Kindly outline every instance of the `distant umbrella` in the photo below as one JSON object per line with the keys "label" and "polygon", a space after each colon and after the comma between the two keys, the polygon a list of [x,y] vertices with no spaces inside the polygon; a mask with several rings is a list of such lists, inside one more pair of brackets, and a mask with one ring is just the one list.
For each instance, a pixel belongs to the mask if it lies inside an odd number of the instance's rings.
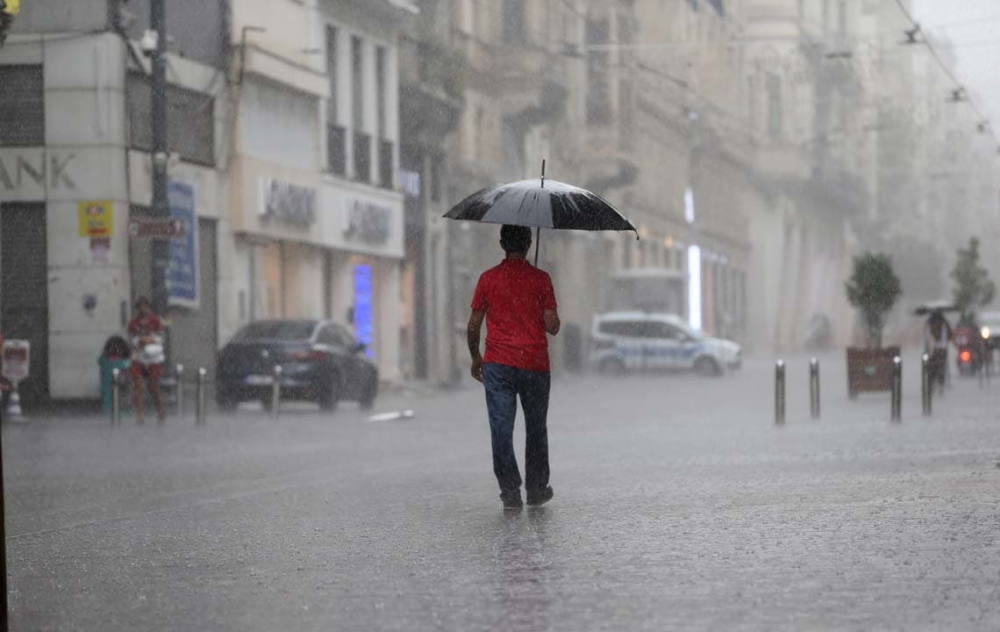
{"label": "distant umbrella", "polygon": [[914,315],[921,316],[928,315],[932,313],[956,312],[961,310],[951,302],[946,300],[939,300],[937,301],[930,301],[919,306],[913,311]]}
{"label": "distant umbrella", "polygon": [[[638,233],[634,225],[608,202],[595,193],[579,187],[545,178],[543,161],[541,178],[526,180],[484,188],[461,201],[446,214],[446,218],[464,221],[532,227],[539,229],[599,231],[632,231]],[[536,266],[538,256],[537,241],[536,237]]]}

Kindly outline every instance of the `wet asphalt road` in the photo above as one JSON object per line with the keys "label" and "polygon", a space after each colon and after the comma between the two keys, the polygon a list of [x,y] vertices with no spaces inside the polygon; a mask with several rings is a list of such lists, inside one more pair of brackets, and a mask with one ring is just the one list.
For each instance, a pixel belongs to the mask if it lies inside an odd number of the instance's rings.
{"label": "wet asphalt road", "polygon": [[772,425],[772,367],[752,362],[740,374],[711,381],[681,376],[648,376],[624,380],[591,377],[556,381],[550,418],[554,501],[545,507],[504,514],[495,493],[482,393],[470,385],[456,393],[384,396],[379,410],[410,407],[418,412],[413,420],[373,423],[347,404],[332,417],[305,408],[289,412],[276,422],[253,410],[213,417],[200,429],[189,419],[111,429],[103,418],[34,419],[30,425],[3,427],[12,630],[331,630],[1000,629],[1000,381],[983,390],[973,381],[957,381],[929,420],[920,418],[915,357],[908,357],[903,424],[890,424],[888,394],[846,400],[842,361],[823,359],[824,418],[808,420],[805,359],[790,360],[788,423],[781,429]]}

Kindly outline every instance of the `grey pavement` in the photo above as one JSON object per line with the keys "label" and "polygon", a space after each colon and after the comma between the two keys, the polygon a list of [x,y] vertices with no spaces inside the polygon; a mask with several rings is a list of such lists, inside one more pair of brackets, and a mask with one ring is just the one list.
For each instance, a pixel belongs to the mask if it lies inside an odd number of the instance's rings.
{"label": "grey pavement", "polygon": [[839,355],[823,357],[824,419],[808,420],[807,358],[790,358],[788,420],[784,427],[773,426],[773,369],[770,361],[753,361],[740,373],[717,379],[676,376],[562,378],[555,382],[549,423],[555,501],[544,507],[504,513],[495,494],[482,392],[474,385],[449,393],[389,394],[378,402],[377,411],[413,408],[415,419],[370,423],[365,413],[346,405],[332,416],[299,406],[274,420],[252,409],[211,417],[203,428],[190,417],[137,427],[128,417],[118,429],[100,417],[44,418],[2,427],[12,630],[549,630],[1000,629],[1000,380],[981,389],[973,380],[956,380],[931,419],[920,418],[917,358],[906,357],[903,423],[890,423],[888,394],[847,401],[843,362]]}

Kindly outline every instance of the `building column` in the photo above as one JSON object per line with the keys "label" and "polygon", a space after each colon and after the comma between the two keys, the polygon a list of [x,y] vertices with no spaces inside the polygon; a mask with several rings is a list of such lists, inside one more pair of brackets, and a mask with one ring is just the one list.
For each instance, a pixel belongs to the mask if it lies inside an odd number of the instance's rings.
{"label": "building column", "polygon": [[401,378],[399,363],[400,353],[400,298],[401,264],[394,260],[382,260],[378,266],[377,303],[377,331],[376,346],[377,361],[381,380],[391,382],[398,382]]}

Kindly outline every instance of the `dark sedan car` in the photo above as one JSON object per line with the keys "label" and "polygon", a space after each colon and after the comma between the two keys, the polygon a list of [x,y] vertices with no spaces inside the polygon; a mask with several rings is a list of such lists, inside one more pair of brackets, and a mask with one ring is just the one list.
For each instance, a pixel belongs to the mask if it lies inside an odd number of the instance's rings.
{"label": "dark sedan car", "polygon": [[371,408],[378,393],[378,368],[364,355],[365,345],[356,341],[347,329],[333,322],[318,320],[266,320],[251,323],[242,328],[219,353],[216,372],[216,400],[221,409],[234,409],[241,401],[258,400],[270,408],[272,396],[274,367],[281,366],[281,399],[315,401],[325,410],[334,410],[340,400],[358,401],[363,408]]}

